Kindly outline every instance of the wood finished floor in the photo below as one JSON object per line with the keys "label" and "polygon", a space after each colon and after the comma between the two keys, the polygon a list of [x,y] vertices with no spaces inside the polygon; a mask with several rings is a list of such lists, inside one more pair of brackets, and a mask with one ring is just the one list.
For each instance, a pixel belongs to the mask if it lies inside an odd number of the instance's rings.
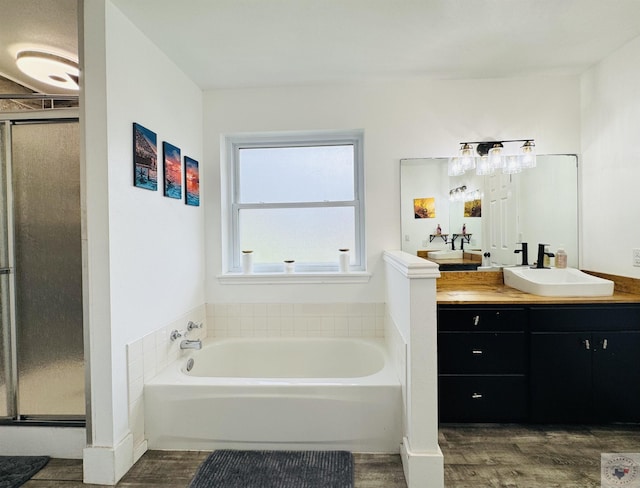
{"label": "wood finished floor", "polygon": [[[447,424],[440,427],[439,443],[445,457],[445,488],[583,488],[600,487],[600,453],[640,452],[640,425],[628,426],[548,426],[480,424]],[[206,458],[209,452],[148,451],[118,484],[117,488],[186,488],[200,463]],[[400,457],[395,455],[355,454],[355,488],[406,488]],[[77,460],[52,459],[48,465],[22,487],[27,488],[88,488],[99,486],[82,484],[82,462]]]}

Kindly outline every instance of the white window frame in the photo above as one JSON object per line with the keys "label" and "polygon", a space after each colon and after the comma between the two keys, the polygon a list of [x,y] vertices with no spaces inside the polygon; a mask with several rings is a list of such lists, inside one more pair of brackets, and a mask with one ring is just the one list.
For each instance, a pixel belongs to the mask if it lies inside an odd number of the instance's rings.
{"label": "white window frame", "polygon": [[[366,274],[364,195],[364,164],[363,149],[364,133],[360,130],[348,131],[324,131],[297,133],[270,133],[234,135],[225,137],[227,173],[228,177],[227,188],[228,199],[227,203],[229,228],[226,267],[231,274],[241,273],[241,252],[239,240],[239,215],[241,209],[306,208],[318,208],[353,207],[355,219],[354,225],[355,247],[352,251],[355,261],[347,274],[356,279],[357,273]],[[329,202],[261,203],[239,203],[239,150],[250,148],[322,146],[320,145],[354,145],[354,199],[349,201]],[[301,264],[297,266],[295,276],[338,274],[338,251],[336,248],[336,263]],[[282,274],[282,266],[254,264],[254,275],[248,275],[258,277],[266,275]],[[290,279],[291,275],[285,275]]]}

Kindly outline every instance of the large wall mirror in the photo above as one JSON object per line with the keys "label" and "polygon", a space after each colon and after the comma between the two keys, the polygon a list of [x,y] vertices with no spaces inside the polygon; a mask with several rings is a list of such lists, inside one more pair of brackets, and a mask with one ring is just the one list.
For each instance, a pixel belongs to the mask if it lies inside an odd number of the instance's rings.
{"label": "large wall mirror", "polygon": [[[497,267],[521,264],[521,255],[515,253],[522,241],[528,243],[530,265],[535,261],[538,243],[548,244],[552,253],[562,246],[568,252],[568,266],[578,268],[578,178],[577,155],[537,155],[537,166],[512,175],[498,174],[490,176],[477,176],[473,170],[461,176],[448,177],[447,158],[401,159],[401,210],[402,250],[415,255],[420,250],[459,250],[464,242],[464,249],[481,253],[490,252],[491,265]],[[466,197],[452,200],[449,192],[461,189],[458,193],[465,193]],[[459,237],[452,243],[453,234],[463,234],[464,225],[465,239]]]}

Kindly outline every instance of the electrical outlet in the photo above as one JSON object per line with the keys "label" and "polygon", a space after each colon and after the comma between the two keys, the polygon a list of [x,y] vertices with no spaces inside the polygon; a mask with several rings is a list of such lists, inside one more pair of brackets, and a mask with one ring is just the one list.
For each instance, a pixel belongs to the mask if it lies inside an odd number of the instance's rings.
{"label": "electrical outlet", "polygon": [[633,248],[633,266],[640,267],[640,250],[639,248],[635,248],[634,250]]}

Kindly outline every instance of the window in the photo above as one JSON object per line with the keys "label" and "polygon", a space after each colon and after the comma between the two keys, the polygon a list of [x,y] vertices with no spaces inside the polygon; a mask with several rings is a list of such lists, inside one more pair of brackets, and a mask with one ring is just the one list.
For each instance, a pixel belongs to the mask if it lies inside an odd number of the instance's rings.
{"label": "window", "polygon": [[348,248],[350,252],[350,270],[364,272],[364,233],[362,131],[299,134],[228,137],[227,142],[228,153],[230,209],[229,270],[236,273],[241,270],[241,250],[252,250],[255,273],[282,272],[284,260],[295,260],[295,272],[337,272],[339,249]]}

